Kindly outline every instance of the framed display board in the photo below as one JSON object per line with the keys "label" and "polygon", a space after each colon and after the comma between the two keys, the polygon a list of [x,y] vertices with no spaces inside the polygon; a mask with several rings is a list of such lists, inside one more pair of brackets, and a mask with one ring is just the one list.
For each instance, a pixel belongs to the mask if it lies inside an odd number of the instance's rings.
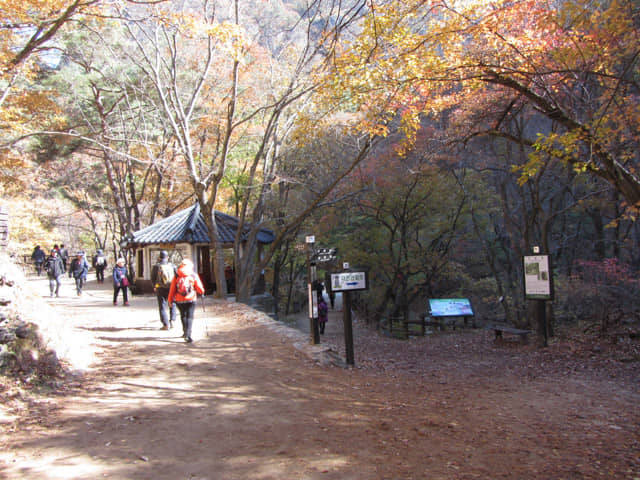
{"label": "framed display board", "polygon": [[459,298],[455,299],[429,299],[430,314],[434,317],[452,317],[456,316],[465,317],[474,315],[470,300],[465,298]]}
{"label": "framed display board", "polygon": [[368,290],[368,277],[367,272],[345,272],[343,273],[339,273],[331,274],[331,290],[335,292],[346,291]]}
{"label": "framed display board", "polygon": [[532,255],[530,256],[524,256],[523,261],[524,284],[525,298],[530,299],[550,300],[553,296],[552,280],[549,259],[549,255]]}

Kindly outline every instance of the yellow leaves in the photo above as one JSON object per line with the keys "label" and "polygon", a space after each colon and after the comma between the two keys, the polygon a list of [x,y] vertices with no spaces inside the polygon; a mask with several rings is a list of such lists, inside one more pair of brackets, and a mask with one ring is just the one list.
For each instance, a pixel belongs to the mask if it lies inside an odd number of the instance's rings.
{"label": "yellow leaves", "polygon": [[210,21],[206,18],[200,15],[187,10],[175,11],[171,11],[162,7],[159,11],[159,21],[163,23],[166,28],[179,30],[182,35],[195,39],[208,39],[214,42],[216,49],[230,56],[235,60],[241,61],[251,45],[251,42],[245,29],[240,25],[227,21],[220,22]]}
{"label": "yellow leaves", "polygon": [[52,92],[40,92],[36,91],[22,90],[7,99],[0,110],[0,123],[6,128],[10,128],[9,133],[15,136],[25,133],[32,129],[40,129],[45,125],[49,125],[55,128],[58,124],[59,117],[57,116],[59,109],[52,100],[54,95]]}
{"label": "yellow leaves", "polygon": [[611,227],[617,224],[618,220],[622,220],[624,219],[629,220],[633,222],[640,220],[640,202],[638,202],[634,205],[630,205],[623,201],[621,206],[623,213],[620,218],[621,219],[616,219],[609,224],[608,227]]}
{"label": "yellow leaves", "polygon": [[206,31],[209,37],[215,40],[218,44],[220,49],[224,51],[236,60],[241,60],[251,43],[245,29],[238,25],[228,22],[222,22],[207,27]]}
{"label": "yellow leaves", "polygon": [[23,191],[12,197],[10,205],[10,228],[11,232],[10,249],[21,252],[30,253],[33,249],[34,245],[39,244],[46,248],[60,241],[61,233],[57,228],[53,228],[46,222],[51,216],[51,212],[65,212],[65,207],[61,201],[46,197],[45,195],[29,198],[20,194],[26,193]]}
{"label": "yellow leaves", "polygon": [[20,23],[33,23],[59,15],[61,11],[67,8],[73,1],[67,0],[0,0],[0,17],[5,25],[4,21],[10,18],[13,22]]}
{"label": "yellow leaves", "polygon": [[549,158],[560,160],[570,165],[575,172],[580,174],[589,172],[593,172],[598,169],[597,165],[593,162],[590,156],[585,156],[583,150],[585,144],[593,139],[587,135],[585,129],[577,129],[562,133],[552,132],[546,135],[538,134],[538,139],[534,145],[534,151],[529,154],[529,159],[528,163],[514,170],[521,170],[522,176],[518,183],[523,184],[529,178],[535,176],[539,168]]}

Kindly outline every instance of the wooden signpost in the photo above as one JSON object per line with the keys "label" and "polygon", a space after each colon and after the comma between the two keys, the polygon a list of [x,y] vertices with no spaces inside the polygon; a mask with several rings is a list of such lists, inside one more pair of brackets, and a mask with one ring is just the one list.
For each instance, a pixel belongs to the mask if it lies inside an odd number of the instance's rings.
{"label": "wooden signpost", "polygon": [[343,264],[344,272],[331,274],[331,288],[333,292],[343,292],[343,317],[345,342],[346,362],[349,365],[354,365],[353,330],[352,326],[351,305],[350,292],[364,290],[368,290],[368,275],[366,271],[349,271],[349,263]]}
{"label": "wooden signpost", "polygon": [[538,324],[538,333],[542,335],[542,342],[544,347],[548,346],[549,329],[548,320],[546,314],[546,301],[553,299],[553,286],[549,255],[544,254],[540,254],[538,247],[534,247],[534,255],[524,256],[523,261],[524,286],[525,298],[536,302],[536,313]]}

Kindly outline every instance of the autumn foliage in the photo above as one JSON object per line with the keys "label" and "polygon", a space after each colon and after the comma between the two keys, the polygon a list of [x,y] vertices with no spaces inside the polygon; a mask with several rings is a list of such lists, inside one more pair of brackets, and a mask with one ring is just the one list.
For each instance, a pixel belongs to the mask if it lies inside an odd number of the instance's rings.
{"label": "autumn foliage", "polygon": [[609,258],[602,261],[580,260],[576,262],[575,271],[567,279],[560,282],[561,299],[558,306],[560,311],[572,316],[572,320],[579,319],[587,331],[594,331],[602,335],[613,333],[618,333],[621,328],[640,317],[640,312],[637,306],[637,299],[640,292],[640,281],[628,266],[620,262],[615,258]]}
{"label": "autumn foliage", "polygon": [[577,171],[603,178],[625,197],[629,213],[633,215],[640,202],[640,179],[638,168],[640,113],[638,106],[640,95],[637,82],[639,46],[638,31],[639,13],[635,2],[596,2],[576,1],[559,3],[542,0],[475,2],[450,2],[411,0],[373,3],[361,34],[333,59],[325,93],[332,102],[344,101],[360,113],[360,127],[373,135],[386,135],[396,119],[406,138],[401,153],[411,147],[423,118],[446,114],[461,141],[478,135],[511,136],[506,124],[514,115],[524,113],[545,119],[537,130],[530,132],[526,142],[535,149],[522,173],[525,182],[549,158],[557,158],[568,163]]}

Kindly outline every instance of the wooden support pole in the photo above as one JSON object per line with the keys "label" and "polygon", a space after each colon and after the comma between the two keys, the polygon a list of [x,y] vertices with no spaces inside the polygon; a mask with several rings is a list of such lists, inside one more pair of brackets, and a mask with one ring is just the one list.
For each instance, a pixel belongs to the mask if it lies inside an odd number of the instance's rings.
{"label": "wooden support pole", "polygon": [[346,361],[347,365],[354,366],[354,358],[353,335],[352,325],[351,306],[350,292],[346,291],[343,294],[343,313],[344,333],[345,343]]}

